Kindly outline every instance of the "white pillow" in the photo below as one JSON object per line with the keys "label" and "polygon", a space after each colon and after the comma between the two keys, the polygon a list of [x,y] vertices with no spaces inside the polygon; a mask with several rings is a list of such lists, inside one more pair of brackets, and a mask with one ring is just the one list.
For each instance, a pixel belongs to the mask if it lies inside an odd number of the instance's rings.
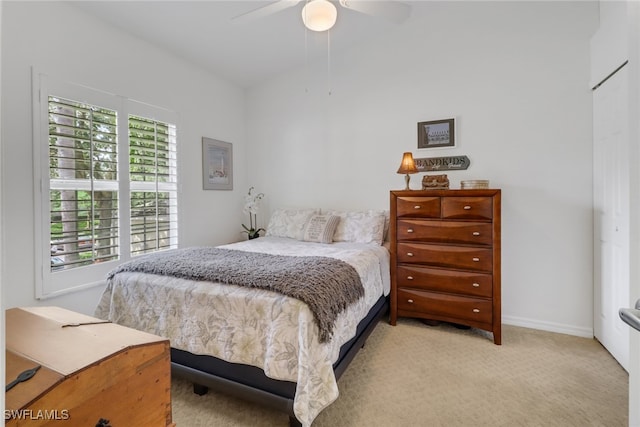
{"label": "white pillow", "polygon": [[389,234],[388,236],[390,221],[390,211],[388,210],[369,210],[368,213],[372,215],[384,215],[385,218],[383,236],[383,241],[389,241]]}
{"label": "white pillow", "polygon": [[376,243],[382,245],[383,241],[385,220],[385,216],[382,212],[368,211],[345,211],[327,210],[324,214],[339,216],[340,220],[333,237],[334,242],[372,243]]}
{"label": "white pillow", "polygon": [[328,215],[313,215],[308,221],[304,228],[303,239],[304,241],[324,243],[332,243],[334,234],[337,226],[340,220],[340,216]]}
{"label": "white pillow", "polygon": [[319,213],[317,209],[305,208],[307,209],[276,209],[271,216],[266,232],[265,236],[286,237],[298,240],[302,240],[304,232],[304,228],[309,219],[315,214]]}

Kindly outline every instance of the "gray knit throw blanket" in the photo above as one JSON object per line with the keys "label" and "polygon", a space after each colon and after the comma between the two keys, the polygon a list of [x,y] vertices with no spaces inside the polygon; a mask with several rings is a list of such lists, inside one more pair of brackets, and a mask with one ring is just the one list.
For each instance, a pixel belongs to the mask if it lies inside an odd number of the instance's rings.
{"label": "gray knit throw blanket", "polygon": [[364,289],[358,274],[352,266],[345,262],[334,258],[315,256],[288,256],[267,254],[209,247],[194,247],[154,253],[122,264],[108,274],[108,282],[119,272],[141,272],[159,275],[165,275],[197,281],[208,281],[268,289],[300,300],[308,305],[318,325],[320,333],[320,342],[328,342],[332,337],[335,320],[340,312],[364,295]]}

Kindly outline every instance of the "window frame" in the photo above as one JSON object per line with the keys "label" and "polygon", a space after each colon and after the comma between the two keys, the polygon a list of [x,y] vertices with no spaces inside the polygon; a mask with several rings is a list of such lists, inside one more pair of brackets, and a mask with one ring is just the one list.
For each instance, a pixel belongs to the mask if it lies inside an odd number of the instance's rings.
{"label": "window frame", "polygon": [[[131,259],[130,216],[129,149],[129,116],[135,115],[175,125],[177,134],[179,128],[178,115],[174,112],[103,91],[58,79],[32,69],[34,177],[34,229],[35,297],[40,300],[105,284],[105,278],[109,272],[118,265]],[[51,271],[51,251],[50,247],[51,233],[49,159],[49,137],[48,100],[50,95],[111,109],[116,111],[117,119],[118,171],[117,177],[118,201],[119,259],[89,265],[62,271]],[[176,135],[176,156],[177,241],[180,234],[180,157],[178,153],[178,135]]]}

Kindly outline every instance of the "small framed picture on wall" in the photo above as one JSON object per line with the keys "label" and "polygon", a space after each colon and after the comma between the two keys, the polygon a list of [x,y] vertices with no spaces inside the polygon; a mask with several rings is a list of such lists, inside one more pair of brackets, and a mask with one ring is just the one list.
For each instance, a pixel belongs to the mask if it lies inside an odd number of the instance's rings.
{"label": "small framed picture on wall", "polygon": [[203,188],[206,190],[233,190],[233,159],[232,144],[214,139],[202,137],[203,177]]}
{"label": "small framed picture on wall", "polygon": [[455,132],[454,119],[448,119],[420,122],[417,125],[418,142],[417,147],[418,149],[427,148],[450,147],[455,147]]}

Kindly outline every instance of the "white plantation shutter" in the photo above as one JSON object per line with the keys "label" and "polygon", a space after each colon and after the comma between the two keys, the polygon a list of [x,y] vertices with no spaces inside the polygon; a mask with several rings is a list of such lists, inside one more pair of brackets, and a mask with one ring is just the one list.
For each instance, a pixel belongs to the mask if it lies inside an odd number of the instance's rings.
{"label": "white plantation shutter", "polygon": [[104,283],[107,273],[121,263],[136,255],[177,247],[178,235],[178,204],[177,131],[175,113],[110,94],[56,80],[34,72],[34,160],[36,203],[35,243],[38,249],[36,255],[36,298],[44,298]]}
{"label": "white plantation shutter", "polygon": [[117,116],[116,111],[49,95],[48,99],[49,121],[49,170],[50,240],[51,248],[50,269],[54,271],[81,267],[118,258],[118,217]]}
{"label": "white plantation shutter", "polygon": [[130,216],[131,254],[135,255],[177,247],[177,174],[176,151],[176,129],[175,125],[136,116],[129,116],[129,155],[130,159],[129,172],[131,190],[130,197]]}

